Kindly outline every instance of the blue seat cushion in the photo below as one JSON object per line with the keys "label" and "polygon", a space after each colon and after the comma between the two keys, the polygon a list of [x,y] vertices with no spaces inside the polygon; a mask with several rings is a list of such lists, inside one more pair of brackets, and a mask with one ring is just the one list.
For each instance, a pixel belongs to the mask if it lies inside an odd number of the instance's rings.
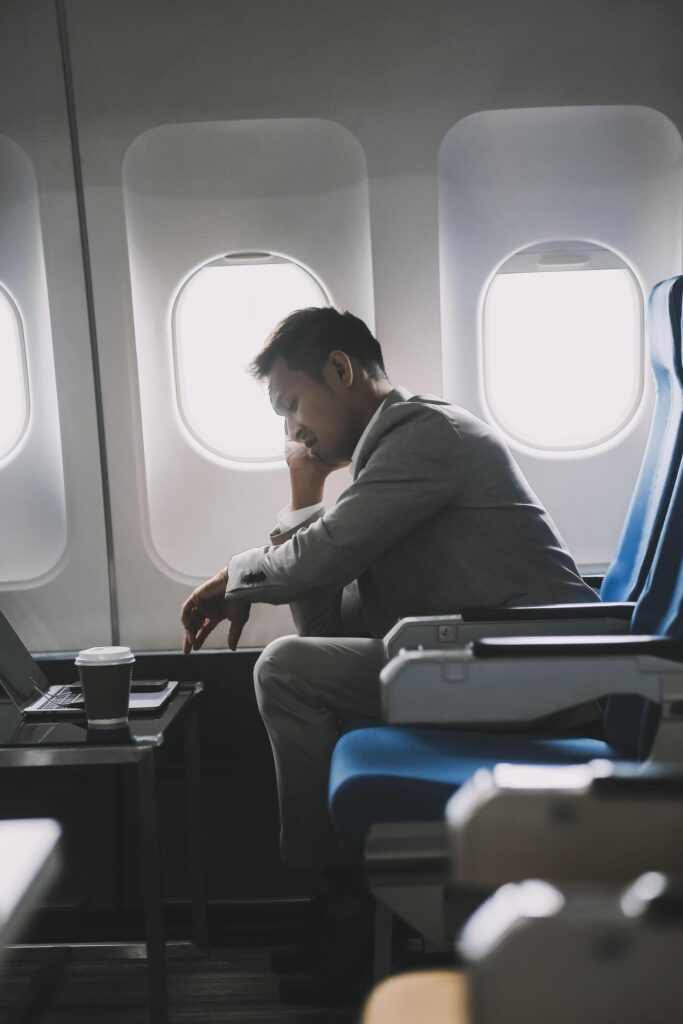
{"label": "blue seat cushion", "polygon": [[491,767],[502,762],[538,765],[551,765],[584,763],[596,758],[617,759],[615,748],[600,740],[584,738],[565,738],[396,726],[375,726],[355,730],[344,735],[337,744],[332,758],[329,794],[330,809],[337,830],[346,850],[360,859],[365,838],[370,827],[378,822],[433,821],[443,818],[446,803],[453,792],[481,767]]}

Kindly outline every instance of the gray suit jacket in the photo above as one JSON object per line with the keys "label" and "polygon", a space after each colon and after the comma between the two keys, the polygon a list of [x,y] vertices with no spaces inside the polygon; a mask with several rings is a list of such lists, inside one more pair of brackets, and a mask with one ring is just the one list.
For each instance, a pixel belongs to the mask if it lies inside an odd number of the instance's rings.
{"label": "gray suit jacket", "polygon": [[[397,619],[409,615],[453,613],[464,607],[598,601],[596,593],[584,583],[556,528],[525,480],[501,438],[481,420],[433,395],[412,395],[401,387],[391,392],[356,457],[353,482],[332,508],[287,535],[271,534],[272,545],[241,553],[231,563],[227,597],[275,604],[290,603],[300,634],[328,636],[347,634],[382,637]],[[345,625],[341,612],[343,588],[356,580],[364,624]]]}

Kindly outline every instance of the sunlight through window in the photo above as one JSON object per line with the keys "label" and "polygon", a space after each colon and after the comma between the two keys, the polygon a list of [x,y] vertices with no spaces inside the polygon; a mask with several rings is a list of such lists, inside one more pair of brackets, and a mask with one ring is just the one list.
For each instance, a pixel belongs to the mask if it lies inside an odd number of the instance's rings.
{"label": "sunlight through window", "polygon": [[484,304],[483,375],[485,396],[491,416],[511,439],[527,446],[550,451],[579,451],[602,444],[622,431],[634,415],[642,397],[643,379],[642,299],[634,276],[612,253],[612,267],[604,268],[604,257],[558,259],[555,267],[551,256],[536,257],[536,272],[498,272],[491,285]]}
{"label": "sunlight through window", "polygon": [[18,312],[6,294],[0,288],[0,459],[8,455],[19,442],[25,431],[28,420],[28,400],[23,338]]}
{"label": "sunlight through window", "polygon": [[199,442],[216,454],[239,461],[258,462],[278,460],[283,457],[283,422],[273,412],[264,386],[255,382],[244,368],[262,347],[277,322],[298,308],[330,305],[329,298],[311,274],[293,262],[266,254],[241,254],[214,261],[194,274],[181,290],[174,309],[173,320],[177,388],[180,411],[186,426]]}

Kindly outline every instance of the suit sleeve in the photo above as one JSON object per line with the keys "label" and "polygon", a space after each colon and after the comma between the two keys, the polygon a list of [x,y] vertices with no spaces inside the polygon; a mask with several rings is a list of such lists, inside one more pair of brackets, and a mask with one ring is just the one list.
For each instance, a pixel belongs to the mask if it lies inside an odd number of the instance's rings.
{"label": "suit sleeve", "polygon": [[[341,636],[344,632],[341,615],[343,588],[325,588],[306,593],[289,602],[292,617],[299,636]],[[302,523],[286,531],[279,528],[271,532],[270,538],[273,546],[277,547],[291,539],[297,531],[315,522],[323,513],[322,508]]]}
{"label": "suit sleeve", "polygon": [[340,590],[363,573],[374,560],[428,520],[453,499],[459,488],[462,469],[457,433],[449,421],[438,412],[417,404],[404,403],[390,407],[382,417],[383,431],[366,464],[332,509],[281,544],[245,551],[231,560],[226,597],[274,604],[289,603],[317,591]]}

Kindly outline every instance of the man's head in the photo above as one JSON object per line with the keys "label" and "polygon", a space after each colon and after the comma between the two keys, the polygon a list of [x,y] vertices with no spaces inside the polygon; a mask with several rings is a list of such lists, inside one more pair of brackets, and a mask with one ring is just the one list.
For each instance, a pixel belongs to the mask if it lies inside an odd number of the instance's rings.
{"label": "man's head", "polygon": [[331,466],[348,462],[364,429],[381,399],[391,388],[386,376],[380,345],[363,322],[352,314],[327,307],[312,307],[296,311],[280,322],[249,367],[256,379],[267,381],[272,404],[276,412],[285,418],[289,437],[308,445],[315,456]]}

